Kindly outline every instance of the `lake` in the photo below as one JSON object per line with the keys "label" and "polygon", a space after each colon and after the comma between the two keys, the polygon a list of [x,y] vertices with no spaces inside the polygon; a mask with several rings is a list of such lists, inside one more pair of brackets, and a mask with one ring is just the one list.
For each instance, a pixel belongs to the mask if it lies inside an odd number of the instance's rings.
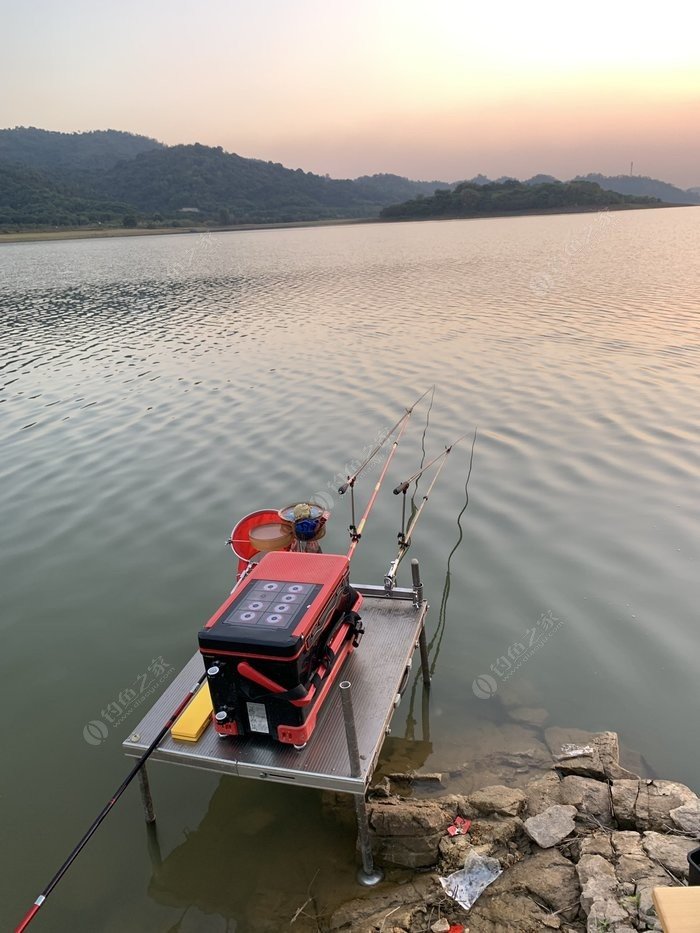
{"label": "lake", "polygon": [[[557,620],[540,649],[507,679],[550,712],[550,724],[619,732],[623,743],[644,757],[652,773],[700,787],[697,729],[700,477],[700,259],[700,207],[605,213],[0,245],[2,459],[0,466],[1,677],[4,697],[1,813],[3,833],[1,918],[17,922],[130,768],[119,745],[196,647],[197,631],[231,589],[234,565],[224,540],[244,512],[325,494],[333,510],[323,550],[346,550],[348,506],[334,491],[340,477],[423,390],[436,383],[434,406],[417,408],[353,561],[354,580],[379,584],[395,549],[401,506],[389,490],[457,436],[479,428],[468,486],[471,439],[455,448],[419,524],[410,555],[421,558],[434,676],[427,724],[407,695],[397,711],[386,753],[435,770],[472,751],[505,715],[499,701],[504,656],[543,620]],[[164,863],[153,864],[136,787],[130,789],[41,912],[45,930],[176,931],[269,929],[264,918],[276,914],[282,926],[306,900],[310,883],[325,903],[355,895],[352,826],[325,818],[320,794],[154,764],[150,769]],[[125,701],[136,683],[152,693],[139,710]],[[87,724],[116,722],[92,742]],[[481,675],[491,676],[496,696],[478,688]],[[376,473],[357,490],[362,505]],[[408,584],[408,560],[398,582]]]}

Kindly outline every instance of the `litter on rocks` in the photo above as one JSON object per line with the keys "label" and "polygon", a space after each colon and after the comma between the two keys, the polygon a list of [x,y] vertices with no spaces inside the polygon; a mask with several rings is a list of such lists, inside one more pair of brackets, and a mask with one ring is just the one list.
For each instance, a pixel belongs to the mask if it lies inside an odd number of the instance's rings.
{"label": "litter on rocks", "polygon": [[447,832],[450,836],[465,835],[467,834],[471,826],[471,820],[458,816],[457,816],[452,824],[447,828]]}
{"label": "litter on rocks", "polygon": [[561,753],[555,756],[557,760],[562,760],[579,757],[591,757],[594,753],[595,750],[593,746],[589,745],[582,745],[568,744],[568,743],[561,746]]}
{"label": "litter on rocks", "polygon": [[482,856],[475,852],[468,852],[463,868],[445,877],[439,877],[440,882],[446,893],[464,909],[468,911],[483,892],[502,872],[498,859]]}

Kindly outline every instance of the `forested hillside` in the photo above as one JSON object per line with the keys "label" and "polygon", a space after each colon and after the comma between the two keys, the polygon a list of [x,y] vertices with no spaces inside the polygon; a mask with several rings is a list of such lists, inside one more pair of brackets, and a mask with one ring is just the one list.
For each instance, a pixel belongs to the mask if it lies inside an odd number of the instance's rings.
{"label": "forested hillside", "polygon": [[502,182],[482,183],[466,182],[459,184],[452,190],[437,190],[433,196],[415,199],[383,209],[380,217],[387,219],[422,219],[477,216],[487,214],[599,208],[626,204],[648,206],[659,203],[656,199],[627,196],[604,190],[597,184],[584,181],[529,184],[513,180]]}
{"label": "forested hillside", "polygon": [[394,175],[365,176],[356,180],[339,180],[225,152],[221,147],[194,145],[167,146],[146,137],[111,130],[77,134],[55,133],[34,128],[0,129],[0,227],[12,229],[100,224],[156,227],[197,223],[219,225],[375,217],[382,207],[399,200],[433,192],[445,182],[416,182]]}

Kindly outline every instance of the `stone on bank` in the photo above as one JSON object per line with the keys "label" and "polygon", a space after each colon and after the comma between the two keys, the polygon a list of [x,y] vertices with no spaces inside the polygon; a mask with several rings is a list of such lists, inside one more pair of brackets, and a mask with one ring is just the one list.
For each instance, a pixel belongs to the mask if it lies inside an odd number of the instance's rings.
{"label": "stone on bank", "polygon": [[[384,788],[369,803],[369,821],[375,857],[387,870],[387,881],[334,911],[325,930],[369,933],[419,933],[461,925],[471,933],[533,933],[544,930],[559,930],[563,933],[632,933],[661,929],[654,912],[651,892],[655,886],[685,883],[688,872],[687,853],[700,844],[700,800],[690,788],[676,782],[644,780],[619,765],[619,741],[614,733],[595,734],[551,728],[544,733],[551,755],[549,772],[537,771],[521,788],[495,783],[461,794],[424,799],[400,797]],[[472,852],[497,859],[503,871],[467,912],[447,896],[437,879],[463,868],[467,855]],[[470,820],[466,834],[448,835],[447,829],[459,815]],[[407,869],[420,871],[407,881],[399,875]],[[401,786],[400,775],[392,775],[391,789]],[[421,786],[412,774],[411,787]]]}

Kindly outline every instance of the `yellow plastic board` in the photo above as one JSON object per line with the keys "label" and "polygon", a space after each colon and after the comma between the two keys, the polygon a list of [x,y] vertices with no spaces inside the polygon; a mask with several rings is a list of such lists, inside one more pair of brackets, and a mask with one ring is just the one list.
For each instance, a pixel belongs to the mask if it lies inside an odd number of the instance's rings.
{"label": "yellow plastic board", "polygon": [[213,710],[208,683],[205,681],[188,705],[178,718],[172,728],[171,733],[174,740],[186,742],[197,742],[205,730],[211,719],[211,715]]}

